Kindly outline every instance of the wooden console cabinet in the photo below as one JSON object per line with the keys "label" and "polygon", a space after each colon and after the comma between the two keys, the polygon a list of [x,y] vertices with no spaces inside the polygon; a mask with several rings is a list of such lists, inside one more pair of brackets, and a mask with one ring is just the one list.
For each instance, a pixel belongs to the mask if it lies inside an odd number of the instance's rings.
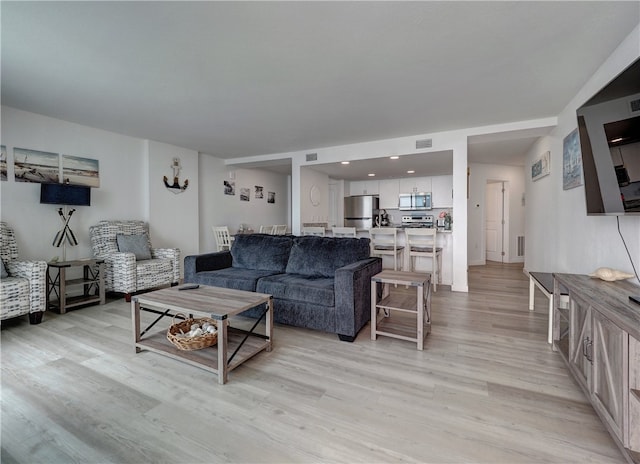
{"label": "wooden console cabinet", "polygon": [[[635,464],[640,464],[640,306],[629,301],[628,296],[640,294],[640,288],[627,282],[605,282],[585,275],[563,274],[554,274],[553,348],[561,354],[570,371],[589,399],[599,416],[629,462]],[[569,308],[563,307],[556,295],[560,295],[564,291],[569,293]]]}

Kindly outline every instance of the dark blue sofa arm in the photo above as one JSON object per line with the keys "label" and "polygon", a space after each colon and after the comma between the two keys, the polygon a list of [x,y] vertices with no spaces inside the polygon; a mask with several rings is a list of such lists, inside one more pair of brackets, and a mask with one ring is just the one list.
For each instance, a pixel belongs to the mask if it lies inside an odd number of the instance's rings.
{"label": "dark blue sofa arm", "polygon": [[336,270],[334,283],[337,326],[337,332],[342,341],[352,341],[363,326],[370,320],[371,308],[371,277],[382,271],[382,258],[370,258],[353,263]]}
{"label": "dark blue sofa arm", "polygon": [[204,271],[211,271],[231,267],[232,263],[232,259],[230,251],[222,251],[212,253],[197,255],[192,255],[184,257],[184,283],[191,283],[196,282],[195,277],[196,273]]}

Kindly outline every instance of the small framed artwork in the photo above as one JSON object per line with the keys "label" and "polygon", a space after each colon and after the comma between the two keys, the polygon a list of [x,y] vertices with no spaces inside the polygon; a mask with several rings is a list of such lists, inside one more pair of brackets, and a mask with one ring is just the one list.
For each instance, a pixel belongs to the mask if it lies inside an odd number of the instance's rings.
{"label": "small framed artwork", "polygon": [[581,152],[578,129],[575,129],[563,139],[563,190],[568,190],[579,186],[583,184]]}
{"label": "small framed artwork", "polygon": [[258,185],[254,186],[255,190],[255,198],[258,199],[262,199],[264,198],[263,187],[261,186],[256,186]]}
{"label": "small framed artwork", "polygon": [[250,189],[248,188],[240,188],[240,200],[243,201],[250,201]]}
{"label": "small framed artwork", "polygon": [[7,153],[6,146],[1,144],[0,149],[0,180],[3,181],[7,181],[8,179],[7,168]]}
{"label": "small framed artwork", "polygon": [[227,195],[235,195],[235,182],[231,181],[224,180],[224,194]]}
{"label": "small framed artwork", "polygon": [[268,192],[267,201],[267,203],[274,204],[275,204],[275,192]]}
{"label": "small framed artwork", "polygon": [[546,151],[532,164],[531,169],[531,173],[532,181],[537,181],[537,180],[550,174],[550,151]]}

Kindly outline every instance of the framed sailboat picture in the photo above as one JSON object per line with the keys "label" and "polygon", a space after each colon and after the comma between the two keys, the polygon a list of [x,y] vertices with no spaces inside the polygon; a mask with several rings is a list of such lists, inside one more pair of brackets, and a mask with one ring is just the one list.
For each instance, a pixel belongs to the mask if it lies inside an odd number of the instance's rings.
{"label": "framed sailboat picture", "polygon": [[579,137],[577,128],[563,139],[563,190],[568,190],[579,186],[583,184],[582,163]]}

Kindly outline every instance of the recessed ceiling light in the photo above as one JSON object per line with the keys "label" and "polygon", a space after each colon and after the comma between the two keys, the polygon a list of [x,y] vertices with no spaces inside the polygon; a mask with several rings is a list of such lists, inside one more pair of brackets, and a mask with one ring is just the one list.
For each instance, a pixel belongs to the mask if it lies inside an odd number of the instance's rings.
{"label": "recessed ceiling light", "polygon": [[394,156],[390,156],[390,159],[395,160],[399,159],[399,156],[395,155]]}
{"label": "recessed ceiling light", "polygon": [[369,173],[368,176],[370,177],[374,177],[375,175],[375,173]]}
{"label": "recessed ceiling light", "polygon": [[341,164],[346,165],[350,164],[350,162],[348,161],[342,161]]}
{"label": "recessed ceiling light", "polygon": [[408,170],[407,172],[408,174],[412,174],[416,172],[413,170]]}

